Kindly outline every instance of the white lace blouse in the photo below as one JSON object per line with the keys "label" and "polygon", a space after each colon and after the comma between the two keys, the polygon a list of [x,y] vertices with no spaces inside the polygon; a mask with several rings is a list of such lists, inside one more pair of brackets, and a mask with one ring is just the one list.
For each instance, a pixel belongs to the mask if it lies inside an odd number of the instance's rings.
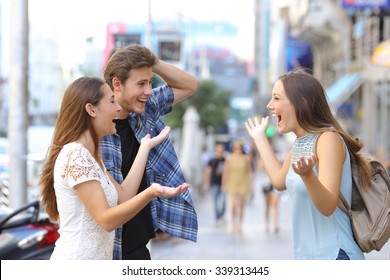
{"label": "white lace blouse", "polygon": [[105,170],[103,170],[89,152],[82,144],[73,142],[64,146],[59,155],[56,161],[54,171],[54,183],[60,220],[60,237],[57,241],[51,259],[86,259],[95,260],[112,259],[114,236],[114,231],[108,232],[101,228],[86,209],[73,189],[73,187],[83,182],[94,180],[99,181],[104,192],[107,198],[108,204],[112,207],[117,205],[118,196],[115,187],[109,179]]}

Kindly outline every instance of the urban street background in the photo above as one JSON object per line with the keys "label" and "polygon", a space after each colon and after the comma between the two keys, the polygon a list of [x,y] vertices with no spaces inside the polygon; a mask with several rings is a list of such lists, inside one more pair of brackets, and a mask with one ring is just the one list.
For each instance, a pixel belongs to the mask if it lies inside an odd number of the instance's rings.
{"label": "urban street background", "polygon": [[[280,229],[277,234],[271,230],[267,232],[265,229],[264,208],[264,199],[261,187],[267,180],[262,172],[259,172],[256,178],[253,198],[246,207],[243,229],[241,234],[233,233],[231,229],[229,208],[227,208],[226,217],[226,224],[218,226],[215,224],[213,205],[211,194],[206,192],[200,195],[195,195],[195,206],[198,214],[199,228],[198,240],[196,243],[176,238],[168,238],[161,240],[153,240],[150,245],[151,255],[153,260],[293,260],[293,247],[290,202],[287,193],[282,192],[280,202]],[[380,252],[374,251],[364,255],[367,260],[390,260],[390,242],[387,242]]]}
{"label": "urban street background", "polygon": [[[113,0],[109,1],[79,0],[0,0],[0,119],[0,193],[3,205],[16,209],[36,198],[38,177],[48,148],[64,90],[70,82],[82,75],[101,75],[106,61],[115,49],[130,43],[144,44],[169,62],[192,73],[202,82],[215,81],[217,90],[226,89],[232,93],[228,104],[229,116],[219,127],[201,127],[201,110],[206,104],[187,106],[185,114],[188,120],[183,127],[174,127],[170,136],[174,141],[183,170],[190,183],[199,218],[199,241],[194,243],[172,238],[156,240],[150,244],[152,257],[156,259],[293,259],[289,196],[282,194],[280,209],[280,230],[277,235],[264,232],[263,198],[260,188],[263,177],[258,179],[253,199],[247,207],[244,227],[241,235],[232,234],[230,228],[228,211],[224,228],[214,226],[211,195],[201,191],[202,177],[201,151],[204,146],[212,152],[216,142],[223,142],[228,146],[233,139],[242,138],[250,145],[243,123],[249,117],[268,114],[264,106],[269,99],[272,84],[279,75],[297,67],[304,67],[312,71],[325,87],[330,104],[336,117],[347,131],[364,142],[366,152],[375,157],[390,169],[390,1],[288,0],[273,1],[269,0],[187,0]],[[390,259],[389,244],[382,251],[367,254],[367,259]],[[290,148],[295,135],[285,135],[283,149]],[[273,136],[277,135],[272,122]]]}

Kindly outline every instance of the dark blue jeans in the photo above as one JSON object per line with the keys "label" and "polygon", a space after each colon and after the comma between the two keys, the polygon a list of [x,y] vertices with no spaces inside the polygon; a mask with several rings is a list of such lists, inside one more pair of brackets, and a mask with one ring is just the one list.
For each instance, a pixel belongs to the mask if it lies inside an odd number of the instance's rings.
{"label": "dark blue jeans", "polygon": [[215,212],[216,219],[218,220],[223,217],[223,216],[225,212],[226,201],[225,194],[222,192],[221,187],[222,186],[217,185],[213,185],[212,184],[211,189],[213,195]]}
{"label": "dark blue jeans", "polygon": [[336,259],[337,260],[350,260],[349,256],[347,255],[345,251],[340,248],[338,256]]}

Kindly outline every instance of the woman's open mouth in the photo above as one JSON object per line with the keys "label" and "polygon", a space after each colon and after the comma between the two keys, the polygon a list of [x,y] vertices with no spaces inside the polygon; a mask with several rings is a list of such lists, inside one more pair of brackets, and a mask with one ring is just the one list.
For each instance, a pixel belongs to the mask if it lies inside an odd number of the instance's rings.
{"label": "woman's open mouth", "polygon": [[280,123],[282,118],[281,115],[279,115],[273,114],[273,117],[277,118],[277,124],[279,124]]}

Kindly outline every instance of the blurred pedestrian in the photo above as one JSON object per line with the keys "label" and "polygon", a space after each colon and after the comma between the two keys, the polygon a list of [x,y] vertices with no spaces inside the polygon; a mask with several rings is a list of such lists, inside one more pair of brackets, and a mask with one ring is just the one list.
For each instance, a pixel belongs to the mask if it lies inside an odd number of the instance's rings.
{"label": "blurred pedestrian", "polygon": [[[294,259],[364,259],[363,253],[354,240],[349,217],[337,207],[338,198],[340,191],[351,204],[352,185],[350,155],[356,158],[360,171],[362,183],[365,187],[369,183],[371,170],[369,164],[361,154],[362,144],[345,132],[334,117],[328,104],[325,91],[317,79],[301,70],[296,70],[281,76],[276,82],[272,91],[272,97],[267,106],[268,110],[277,118],[277,126],[280,133],[294,133],[296,137],[295,141],[284,162],[281,164],[266,136],[266,131],[270,117],[249,119],[245,124],[249,134],[255,142],[257,148],[263,161],[265,170],[274,187],[279,190],[287,190],[291,198],[292,208],[294,251]],[[313,154],[315,148],[317,156]]]}
{"label": "blurred pedestrian", "polygon": [[226,196],[224,192],[222,192],[222,175],[224,167],[225,157],[225,148],[223,144],[218,143],[215,147],[215,154],[209,161],[205,170],[204,175],[204,187],[206,191],[211,191],[213,198],[216,226],[223,225],[225,222],[224,217],[225,213],[226,203]]}
{"label": "blurred pedestrian", "polygon": [[229,198],[229,204],[231,209],[232,231],[236,233],[241,233],[247,201],[251,191],[252,175],[251,157],[244,153],[242,141],[238,140],[235,140],[232,145],[232,152],[226,158],[222,178],[222,190],[225,191]]}
{"label": "blurred pedestrian", "polygon": [[[196,92],[198,88],[198,80],[188,73],[158,58],[146,47],[133,44],[118,50],[111,56],[104,70],[104,76],[107,83],[114,92],[116,100],[122,108],[117,120],[115,120],[116,128],[116,133],[103,138],[101,144],[103,159],[109,171],[118,182],[122,182],[133,165],[135,156],[140,148],[140,140],[147,134],[153,136],[158,135],[165,125],[162,116],[172,111],[172,106]],[[115,240],[114,259],[151,259],[147,243],[156,236],[156,232],[162,232],[196,242],[198,225],[197,217],[190,192],[186,189],[182,194],[171,199],[155,199],[130,221],[117,230]],[[173,145],[170,139],[166,138],[163,142],[150,151],[146,167],[141,170],[144,174],[138,192],[144,191],[151,182],[155,182],[165,185],[176,186],[186,182]],[[154,77],[162,78],[163,83],[155,88],[151,88]]]}
{"label": "blurred pedestrian", "polygon": [[262,186],[262,190],[264,197],[264,202],[265,202],[264,206],[265,228],[266,232],[270,231],[271,218],[271,214],[272,216],[273,231],[274,231],[276,235],[279,231],[279,209],[280,195],[276,190],[272,184],[271,182],[267,182]]}
{"label": "blurred pedestrian", "polygon": [[248,199],[248,204],[252,204],[255,200],[256,193],[255,186],[257,182],[256,181],[255,174],[258,174],[259,168],[260,168],[259,163],[259,155],[255,145],[252,140],[252,142],[247,152],[243,151],[249,156],[251,165],[251,171],[253,175],[251,176],[252,180],[250,184],[250,193]]}
{"label": "blurred pedestrian", "polygon": [[[268,180],[263,184],[262,189],[263,194],[264,198],[264,208],[265,228],[266,232],[269,232],[271,228],[271,222],[272,224],[272,230],[276,235],[279,231],[280,227],[279,226],[279,216],[280,196],[280,192],[276,190],[269,178],[267,177]],[[275,153],[281,163],[283,163],[285,155],[279,151]],[[268,138],[274,150],[278,150],[276,146],[274,137]],[[260,156],[258,162],[260,167],[263,173],[264,171],[264,163]]]}
{"label": "blurred pedestrian", "polygon": [[121,108],[115,101],[114,94],[107,84],[99,78],[85,77],[76,80],[68,86],[64,94],[47,160],[44,165],[40,180],[42,203],[45,207],[50,219],[58,221],[60,237],[56,242],[51,259],[92,259],[96,260],[105,259],[112,259],[114,236],[114,230],[129,220],[154,198],[161,196],[168,198],[180,194],[188,188],[188,184],[182,184],[174,188],[164,187],[157,183],[153,183],[150,187],[135,196],[142,176],[142,169],[145,165],[149,151],[164,140],[170,131],[169,127],[164,128],[161,132],[154,137],[147,135],[142,139],[135,165],[120,186],[107,171],[99,152],[99,139],[104,136],[115,132],[115,126],[112,119],[117,118]]}
{"label": "blurred pedestrian", "polygon": [[213,152],[208,150],[207,144],[202,146],[201,157],[203,167],[205,167],[206,168],[208,164],[211,159],[212,157],[213,159]]}
{"label": "blurred pedestrian", "polygon": [[[267,180],[262,186],[262,191],[264,198],[264,209],[265,227],[265,231],[269,233],[271,226],[272,222],[272,229],[276,235],[279,231],[279,209],[280,197],[280,193],[276,190],[271,181]],[[264,165],[261,159],[259,159],[259,164],[263,167]],[[272,221],[270,220],[272,216]]]}

